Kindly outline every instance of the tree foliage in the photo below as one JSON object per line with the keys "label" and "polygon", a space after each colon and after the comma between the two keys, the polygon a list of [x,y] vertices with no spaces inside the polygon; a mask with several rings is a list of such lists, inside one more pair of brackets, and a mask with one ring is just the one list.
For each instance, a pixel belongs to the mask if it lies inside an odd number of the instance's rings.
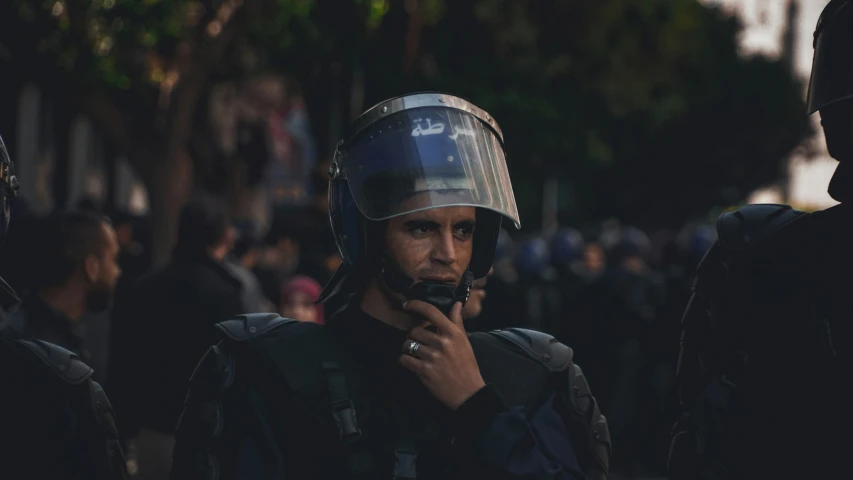
{"label": "tree foliage", "polygon": [[[157,231],[155,238],[155,257],[161,261],[166,258],[175,233],[178,210],[191,192],[200,172],[207,171],[213,155],[202,155],[190,148],[192,144],[212,143],[204,114],[213,83],[224,79],[242,80],[271,67],[263,62],[263,53],[269,50],[285,56],[289,50],[321,51],[328,38],[310,21],[316,5],[313,0],[55,0],[46,1],[12,0],[0,7],[0,43],[10,55],[5,69],[23,78],[33,78],[56,103],[68,103],[88,115],[115,149],[126,155],[146,184]],[[375,2],[351,0],[366,20],[376,22]],[[358,23],[356,15],[349,19]]]}
{"label": "tree foliage", "polygon": [[180,189],[176,179],[171,187],[158,187],[179,165],[193,134],[204,136],[203,101],[212,82],[224,79],[243,79],[265,70],[287,71],[301,81],[322,157],[328,157],[345,124],[363,108],[391,96],[417,90],[441,90],[469,98],[493,114],[504,130],[514,185],[527,224],[536,223],[543,180],[555,177],[562,179],[567,220],[582,221],[612,214],[643,225],[675,225],[720,203],[729,204],[744,198],[751,190],[782,177],[786,156],[810,133],[799,84],[779,61],[739,57],[736,49],[737,21],[690,0],[255,0],[13,0],[0,8],[0,44],[12,52],[14,66],[58,92],[69,91],[115,144],[130,157],[150,189],[165,189],[154,209],[169,206],[168,189]]}
{"label": "tree foliage", "polygon": [[[380,59],[367,69],[372,72],[373,99],[414,88],[436,88],[464,95],[493,113],[505,132],[514,183],[528,218],[535,218],[540,208],[538,198],[542,179],[559,175],[565,182],[568,218],[572,220],[588,220],[611,214],[642,224],[676,225],[692,214],[704,214],[711,206],[741,201],[754,189],[783,177],[786,157],[810,132],[799,83],[778,60],[739,57],[735,42],[740,28],[737,21],[692,0],[607,0],[460,0],[445,3],[443,17],[433,25],[424,27],[418,75],[403,76],[401,65],[386,62],[404,57],[390,25],[370,59]],[[396,19],[393,10],[385,19]]]}

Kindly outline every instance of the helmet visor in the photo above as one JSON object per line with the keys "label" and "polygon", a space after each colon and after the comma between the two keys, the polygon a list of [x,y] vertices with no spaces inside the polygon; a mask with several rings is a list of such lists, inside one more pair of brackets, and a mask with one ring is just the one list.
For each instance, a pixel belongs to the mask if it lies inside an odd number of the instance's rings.
{"label": "helmet visor", "polygon": [[393,114],[379,120],[362,130],[347,146],[342,159],[341,166],[356,204],[363,215],[370,220],[383,220],[417,211],[446,206],[472,206],[495,211],[510,219],[519,229],[520,221],[507,168],[502,144],[491,128],[471,114],[457,109],[442,107],[422,107]]}

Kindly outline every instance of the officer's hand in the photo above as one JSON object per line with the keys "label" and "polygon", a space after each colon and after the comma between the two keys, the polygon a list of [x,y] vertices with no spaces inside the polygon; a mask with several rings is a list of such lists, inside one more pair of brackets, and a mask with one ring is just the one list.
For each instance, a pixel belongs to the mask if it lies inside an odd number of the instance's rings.
{"label": "officer's hand", "polygon": [[437,329],[436,334],[422,327],[416,327],[409,332],[408,339],[402,346],[404,352],[408,352],[412,341],[418,342],[420,346],[414,356],[405,354],[400,357],[400,364],[417,374],[424,386],[432,393],[434,397],[451,409],[455,410],[485,385],[462,321],[462,303],[458,302],[452,307],[449,318],[434,306],[420,300],[411,300],[403,304],[405,310],[423,317]]}

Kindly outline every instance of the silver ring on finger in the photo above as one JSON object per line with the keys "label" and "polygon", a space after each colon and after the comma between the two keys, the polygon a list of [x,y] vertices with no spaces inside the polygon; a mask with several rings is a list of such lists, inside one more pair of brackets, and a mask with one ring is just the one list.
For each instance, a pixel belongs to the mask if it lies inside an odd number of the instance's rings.
{"label": "silver ring on finger", "polygon": [[420,343],[413,341],[409,343],[409,344],[407,353],[411,356],[415,357],[417,352],[421,345]]}

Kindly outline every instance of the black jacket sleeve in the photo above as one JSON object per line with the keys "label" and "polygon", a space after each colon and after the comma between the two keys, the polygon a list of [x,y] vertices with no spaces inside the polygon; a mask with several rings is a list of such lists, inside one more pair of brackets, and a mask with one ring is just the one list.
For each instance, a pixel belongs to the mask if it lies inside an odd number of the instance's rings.
{"label": "black jacket sleeve", "polygon": [[487,385],[464,403],[456,412],[457,435],[454,441],[454,446],[480,458],[495,471],[492,478],[521,479],[584,479],[564,421],[553,406],[557,396],[553,393],[535,412],[528,412],[522,407],[508,408],[497,392]]}

